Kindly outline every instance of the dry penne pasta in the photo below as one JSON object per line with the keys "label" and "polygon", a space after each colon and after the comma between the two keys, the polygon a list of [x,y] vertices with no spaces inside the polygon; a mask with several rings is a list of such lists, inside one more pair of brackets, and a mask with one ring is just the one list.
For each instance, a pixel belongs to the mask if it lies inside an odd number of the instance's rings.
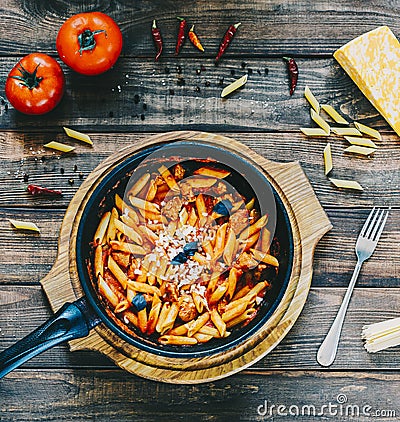
{"label": "dry penne pasta", "polygon": [[325,111],[335,122],[339,124],[347,125],[350,123],[340,115],[332,106],[325,104],[323,105],[321,105],[321,110]]}
{"label": "dry penne pasta", "polygon": [[36,224],[32,222],[23,221],[19,220],[9,219],[9,221],[12,225],[14,227],[17,229],[22,230],[26,230],[33,231],[39,233],[40,233],[40,230]]}
{"label": "dry penne pasta", "polygon": [[352,180],[347,180],[330,178],[329,180],[337,187],[340,188],[349,189],[358,190],[362,191],[363,189],[361,185],[357,182]]}
{"label": "dry penne pasta", "polygon": [[170,165],[156,163],[139,176],[134,172],[128,176],[135,180],[122,195],[118,184],[107,200],[93,238],[90,270],[102,301],[129,332],[166,345],[183,346],[192,346],[230,335],[230,327],[239,327],[247,323],[258,310],[271,282],[266,280],[267,274],[274,279],[267,264],[279,268],[279,257],[272,256],[269,251],[280,250],[268,226],[268,214],[260,215],[260,205],[253,191],[249,198],[231,190],[229,181],[231,172],[216,165],[208,165],[206,159],[186,168],[186,162]]}
{"label": "dry penne pasta", "polygon": [[304,95],[306,99],[307,99],[311,106],[318,115],[320,112],[320,105],[318,101],[311,91],[309,87],[306,84]]}
{"label": "dry penne pasta", "polygon": [[330,133],[330,127],[328,123],[318,114],[316,113],[314,109],[311,109],[311,117],[314,122],[319,126],[329,135]]}
{"label": "dry penne pasta", "polygon": [[381,140],[382,138],[380,133],[376,130],[358,122],[354,122],[355,127],[361,132],[376,139]]}
{"label": "dry penne pasta", "polygon": [[358,130],[356,128],[348,127],[342,127],[344,128],[338,127],[331,127],[331,130],[334,134],[342,136],[362,136],[362,133]]}
{"label": "dry penne pasta", "polygon": [[367,138],[361,137],[344,136],[344,137],[350,144],[354,145],[358,145],[372,148],[377,149],[378,147],[372,140]]}
{"label": "dry penne pasta", "polygon": [[82,141],[93,146],[93,143],[89,135],[85,134],[69,128],[65,127],[63,127],[64,130],[67,135],[68,136],[75,139]]}
{"label": "dry penne pasta", "polygon": [[52,149],[65,153],[71,152],[71,151],[75,150],[75,147],[70,146],[56,141],[52,141],[44,145],[44,147]]}
{"label": "dry penne pasta", "polygon": [[374,148],[365,147],[357,145],[351,145],[351,146],[345,149],[344,152],[349,153],[362,155],[367,156],[372,154],[376,151],[375,150]]}
{"label": "dry penne pasta", "polygon": [[319,128],[306,128],[302,127],[304,128],[300,128],[300,131],[307,136],[312,137],[318,137],[325,136],[329,136],[329,133],[324,130],[325,129]]}
{"label": "dry penne pasta", "polygon": [[329,143],[328,142],[324,149],[323,153],[325,170],[325,175],[328,175],[332,169],[333,168],[332,157],[331,148],[331,144]]}

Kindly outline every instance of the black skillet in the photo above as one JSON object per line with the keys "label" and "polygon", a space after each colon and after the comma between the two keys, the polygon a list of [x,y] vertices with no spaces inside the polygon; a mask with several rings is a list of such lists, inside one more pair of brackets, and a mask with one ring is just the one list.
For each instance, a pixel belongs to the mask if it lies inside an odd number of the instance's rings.
{"label": "black skillet", "polygon": [[[14,345],[0,353],[0,378],[36,355],[60,343],[87,336],[90,330],[99,324],[104,324],[124,341],[142,350],[161,356],[187,358],[207,356],[226,351],[239,345],[259,330],[268,320],[280,302],[286,290],[290,277],[293,259],[293,237],[288,215],[281,200],[261,170],[252,163],[232,152],[205,143],[184,141],[177,143],[149,147],[128,158],[107,174],[94,191],[84,208],[77,232],[76,251],[78,274],[85,296],[72,303],[65,303],[59,311],[44,324]],[[276,208],[276,234],[279,239],[281,251],[281,265],[272,289],[263,301],[256,317],[245,327],[235,329],[229,337],[222,339],[214,339],[210,342],[186,347],[159,344],[155,339],[146,337],[139,333],[127,333],[110,317],[95,291],[87,263],[91,260],[91,251],[90,244],[104,207],[110,207],[115,193],[123,194],[130,175],[151,154],[156,154],[166,162],[173,156],[188,157],[195,159],[210,158],[231,171],[230,182],[238,192],[248,198],[255,196],[258,200],[258,207]]]}

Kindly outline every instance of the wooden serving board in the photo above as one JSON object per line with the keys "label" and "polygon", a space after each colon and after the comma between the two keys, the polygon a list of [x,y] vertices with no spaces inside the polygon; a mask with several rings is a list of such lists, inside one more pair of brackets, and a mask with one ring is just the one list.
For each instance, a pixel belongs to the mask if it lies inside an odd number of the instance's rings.
{"label": "wooden serving board", "polygon": [[313,256],[316,245],[320,239],[332,226],[298,162],[278,163],[265,159],[246,146],[230,138],[218,135],[200,132],[172,132],[151,137],[127,147],[109,157],[94,170],[83,183],[72,200],[65,214],[60,233],[58,255],[51,271],[41,282],[55,313],[65,302],[71,302],[84,295],[78,278],[76,264],[76,234],[83,209],[95,188],[114,167],[137,152],[152,145],[171,142],[179,140],[202,142],[219,146],[242,156],[260,167],[281,198],[288,214],[294,238],[294,256],[292,270],[287,290],[277,308],[264,326],[253,336],[236,348],[210,356],[198,358],[166,358],[143,351],[123,341],[103,324],[96,327],[87,337],[69,342],[70,350],[96,350],[106,355],[120,367],[142,377],[163,382],[192,384],[215,380],[235,373],[255,363],[275,348],[291,329],[303,308],[311,285]]}

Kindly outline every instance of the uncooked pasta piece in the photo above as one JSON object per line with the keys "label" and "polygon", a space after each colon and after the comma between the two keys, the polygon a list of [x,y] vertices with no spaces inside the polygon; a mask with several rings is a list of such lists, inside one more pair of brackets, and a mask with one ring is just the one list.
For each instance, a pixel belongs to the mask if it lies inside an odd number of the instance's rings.
{"label": "uncooked pasta piece", "polygon": [[16,229],[21,230],[25,230],[34,231],[39,233],[41,231],[40,230],[35,223],[23,221],[19,220],[9,219],[10,222]]}
{"label": "uncooked pasta piece", "polygon": [[89,136],[90,135],[84,134],[82,133],[66,127],[63,127],[64,130],[67,135],[72,138],[82,141],[91,145],[93,145],[93,143]]}
{"label": "uncooked pasta piece", "polygon": [[327,113],[335,122],[339,124],[347,125],[350,123],[340,115],[332,106],[325,104],[323,105],[321,105],[321,109]]}
{"label": "uncooked pasta piece", "polygon": [[345,149],[344,152],[349,153],[362,155],[366,156],[370,155],[375,152],[375,149],[356,145],[351,145],[351,146]]}
{"label": "uncooked pasta piece", "polygon": [[325,136],[329,136],[329,133],[328,133],[321,128],[300,128],[301,131],[307,136],[314,137]]}
{"label": "uncooked pasta piece", "polygon": [[45,147],[59,151],[65,153],[73,151],[76,148],[59,142],[53,141],[52,141],[48,143],[43,146]]}
{"label": "uncooked pasta piece", "polygon": [[377,149],[378,147],[373,141],[367,138],[361,137],[344,136],[344,137],[349,143],[353,145],[357,145]]}
{"label": "uncooked pasta piece", "polygon": [[336,187],[346,189],[360,190],[361,191],[363,190],[362,186],[357,182],[352,180],[347,180],[330,178],[329,179]]}
{"label": "uncooked pasta piece", "polygon": [[323,155],[324,159],[325,171],[325,175],[328,175],[332,169],[333,167],[331,149],[331,144],[329,143],[328,142],[324,149]]}
{"label": "uncooked pasta piece", "polygon": [[308,86],[305,87],[305,91],[304,93],[305,97],[308,101],[316,113],[319,114],[320,112],[320,105],[318,101],[315,97],[311,91]]}
{"label": "uncooked pasta piece", "polygon": [[317,124],[329,135],[330,133],[330,127],[328,123],[318,114],[313,110],[315,109],[311,109],[311,117],[313,121]]}
{"label": "uncooked pasta piece", "polygon": [[376,130],[360,123],[356,122],[354,122],[355,127],[361,132],[376,139],[380,140],[382,139],[380,133]]}

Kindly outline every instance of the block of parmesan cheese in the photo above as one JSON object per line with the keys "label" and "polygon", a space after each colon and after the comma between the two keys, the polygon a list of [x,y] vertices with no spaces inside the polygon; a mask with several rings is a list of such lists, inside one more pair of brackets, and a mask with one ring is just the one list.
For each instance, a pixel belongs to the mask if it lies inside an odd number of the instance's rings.
{"label": "block of parmesan cheese", "polygon": [[400,44],[390,29],[386,26],[382,26],[362,35],[346,44],[334,52],[334,57],[357,85],[362,92],[396,132],[400,137]]}

